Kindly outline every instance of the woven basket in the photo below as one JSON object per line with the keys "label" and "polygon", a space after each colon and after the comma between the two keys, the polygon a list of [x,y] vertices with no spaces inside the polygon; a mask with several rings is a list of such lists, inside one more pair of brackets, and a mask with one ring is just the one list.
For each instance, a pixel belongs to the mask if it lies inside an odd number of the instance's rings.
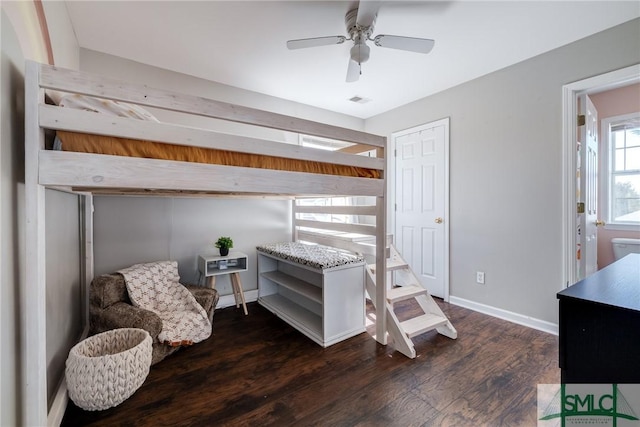
{"label": "woven basket", "polygon": [[149,334],[145,330],[134,328],[122,328],[108,331],[90,337],[80,342],[71,349],[66,364],[65,376],[70,399],[79,407],[86,410],[103,410],[120,404],[134,393],[144,382],[149,372],[152,355],[152,340]]}

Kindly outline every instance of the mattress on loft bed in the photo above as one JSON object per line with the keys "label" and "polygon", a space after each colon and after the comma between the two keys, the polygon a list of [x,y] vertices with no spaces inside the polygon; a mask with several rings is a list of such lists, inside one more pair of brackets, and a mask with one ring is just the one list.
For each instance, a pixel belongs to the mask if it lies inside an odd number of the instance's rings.
{"label": "mattress on loft bed", "polygon": [[[56,144],[57,149],[76,152],[169,160],[267,169],[354,177],[381,178],[378,170],[352,166],[253,154],[214,149],[123,138],[59,130],[56,135],[61,144]],[[81,95],[70,95],[62,99],[60,106],[110,115],[159,122],[151,113],[136,105],[94,98]]]}
{"label": "mattress on loft bed", "polygon": [[330,247],[319,245],[304,244],[299,242],[283,242],[266,244],[255,247],[259,251],[281,259],[319,269],[324,269],[336,267],[349,264],[359,264],[365,261],[363,256],[349,253]]}
{"label": "mattress on loft bed", "polygon": [[62,150],[66,151],[134,157],[202,163],[290,171],[365,178],[380,178],[379,171],[373,169],[344,165],[260,155],[197,147],[105,136],[64,131],[58,131],[57,135],[62,143]]}

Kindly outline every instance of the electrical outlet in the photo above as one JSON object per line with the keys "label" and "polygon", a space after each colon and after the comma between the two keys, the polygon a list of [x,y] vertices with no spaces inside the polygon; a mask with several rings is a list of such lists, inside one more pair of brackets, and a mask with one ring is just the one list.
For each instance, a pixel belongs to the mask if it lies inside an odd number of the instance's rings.
{"label": "electrical outlet", "polygon": [[485,284],[485,273],[483,272],[478,271],[477,273],[476,271],[476,282],[479,284]]}

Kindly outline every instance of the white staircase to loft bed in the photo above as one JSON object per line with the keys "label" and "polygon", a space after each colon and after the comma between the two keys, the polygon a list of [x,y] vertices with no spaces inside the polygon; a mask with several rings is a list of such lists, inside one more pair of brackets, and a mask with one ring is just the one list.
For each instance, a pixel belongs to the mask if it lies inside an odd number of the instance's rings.
{"label": "white staircase to loft bed", "polygon": [[[388,332],[392,339],[396,349],[408,357],[415,358],[416,354],[412,338],[430,331],[434,330],[443,335],[453,339],[457,339],[457,331],[430,294],[427,289],[422,286],[412,269],[401,256],[394,245],[390,243],[388,248],[389,252],[386,265],[386,273],[392,273],[395,279],[386,293],[386,299],[383,303],[386,307]],[[408,319],[400,321],[394,310],[394,304],[413,298],[420,307],[423,313]],[[367,277],[366,282],[367,290],[375,307],[378,306],[376,287],[376,264],[369,264],[367,268]]]}
{"label": "white staircase to loft bed", "polygon": [[[376,274],[377,264],[367,264],[365,283],[368,295],[377,313],[385,312],[386,333],[391,338],[396,349],[409,358],[416,358],[416,353],[412,338],[433,330],[452,339],[457,339],[457,331],[425,287],[422,286],[412,269],[399,253],[392,242],[393,236],[387,235],[385,248],[386,254],[385,271],[387,280],[383,281],[384,293],[377,285]],[[372,225],[341,223],[296,218],[298,214],[316,214],[351,215],[354,211],[363,216],[374,215],[375,206],[302,206],[294,203],[293,211],[295,239],[342,249],[368,256],[375,260],[376,246],[371,234]],[[422,310],[422,314],[400,321],[394,310],[394,304],[413,298]],[[384,310],[379,310],[378,301],[383,301]],[[376,324],[381,323],[377,317]],[[376,335],[381,332],[377,328]],[[389,277],[394,279],[392,283]]]}

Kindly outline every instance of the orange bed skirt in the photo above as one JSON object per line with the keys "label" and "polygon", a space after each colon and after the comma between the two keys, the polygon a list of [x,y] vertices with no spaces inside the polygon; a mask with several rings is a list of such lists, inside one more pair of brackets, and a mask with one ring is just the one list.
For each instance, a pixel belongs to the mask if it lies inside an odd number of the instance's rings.
{"label": "orange bed skirt", "polygon": [[138,140],[63,131],[58,131],[57,134],[61,141],[63,150],[67,151],[169,160],[268,169],[354,177],[379,178],[380,174],[378,170],[352,166],[338,165],[327,163],[235,152],[222,150]]}

